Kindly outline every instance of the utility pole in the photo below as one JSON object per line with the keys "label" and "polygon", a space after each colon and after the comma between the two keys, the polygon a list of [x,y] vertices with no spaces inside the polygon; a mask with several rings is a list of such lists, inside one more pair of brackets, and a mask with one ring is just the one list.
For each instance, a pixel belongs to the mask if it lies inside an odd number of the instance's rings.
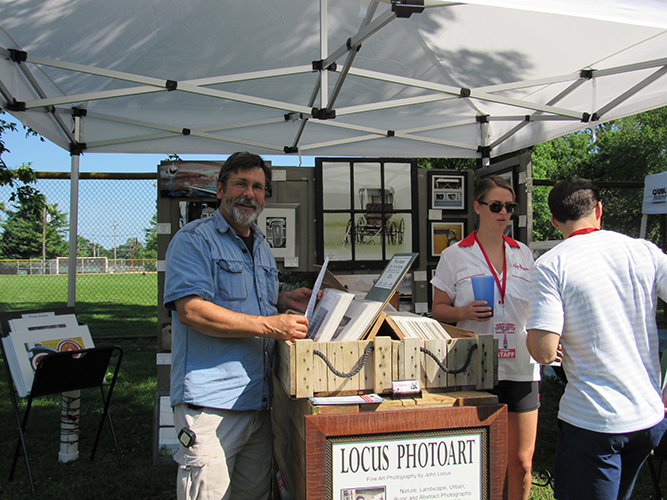
{"label": "utility pole", "polygon": [[47,216],[46,205],[43,208],[43,220],[42,243],[42,275],[46,274],[45,273],[46,248],[46,230]]}
{"label": "utility pole", "polygon": [[[114,226],[114,262],[117,258],[116,251],[116,233],[117,221],[115,221],[113,222]],[[116,262],[113,264],[116,265]]]}

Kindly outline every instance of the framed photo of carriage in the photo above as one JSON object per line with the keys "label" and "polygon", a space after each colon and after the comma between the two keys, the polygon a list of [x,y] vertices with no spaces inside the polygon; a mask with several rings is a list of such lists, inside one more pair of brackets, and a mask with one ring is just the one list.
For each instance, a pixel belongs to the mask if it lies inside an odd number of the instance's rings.
{"label": "framed photo of carriage", "polygon": [[407,253],[418,252],[419,247],[417,215],[417,167],[415,159],[376,158],[316,158],[316,176],[317,260],[321,262],[328,257],[331,269],[367,269],[383,268],[395,253]]}
{"label": "framed photo of carriage", "polygon": [[457,243],[463,239],[466,235],[466,220],[459,220],[431,221],[430,224],[429,240],[430,258],[435,260],[439,259],[441,252],[448,247]]}

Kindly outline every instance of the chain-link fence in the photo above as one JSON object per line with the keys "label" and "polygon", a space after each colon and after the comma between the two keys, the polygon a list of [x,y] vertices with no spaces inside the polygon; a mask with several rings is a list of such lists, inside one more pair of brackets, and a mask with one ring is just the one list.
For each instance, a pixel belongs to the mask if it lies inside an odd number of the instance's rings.
{"label": "chain-link fence", "polygon": [[[155,230],[156,219],[156,174],[82,174],[79,183],[76,297],[76,311],[80,320],[90,324],[92,334],[123,335],[155,335],[157,327],[157,242]],[[0,312],[63,307],[67,305],[70,204],[71,183],[67,174],[39,173],[36,188],[46,197],[46,207],[39,215],[27,210],[17,202],[10,202],[11,189],[7,186],[0,187]]]}

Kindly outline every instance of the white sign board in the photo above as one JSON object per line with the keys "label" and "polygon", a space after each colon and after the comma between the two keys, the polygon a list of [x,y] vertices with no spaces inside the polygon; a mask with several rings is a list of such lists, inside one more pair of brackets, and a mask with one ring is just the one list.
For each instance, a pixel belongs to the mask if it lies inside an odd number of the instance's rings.
{"label": "white sign board", "polygon": [[647,214],[662,214],[667,213],[667,172],[645,176],[645,183],[642,213]]}
{"label": "white sign board", "polygon": [[332,440],[332,498],[338,500],[397,500],[454,498],[481,499],[483,494],[483,430],[474,429],[455,433],[427,434],[365,440],[350,440],[338,439]]}

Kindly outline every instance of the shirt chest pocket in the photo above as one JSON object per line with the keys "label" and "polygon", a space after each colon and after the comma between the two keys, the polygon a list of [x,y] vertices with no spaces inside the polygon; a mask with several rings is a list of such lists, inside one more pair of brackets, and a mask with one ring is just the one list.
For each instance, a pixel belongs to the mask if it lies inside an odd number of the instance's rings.
{"label": "shirt chest pocket", "polygon": [[242,261],[233,261],[221,259],[217,259],[215,263],[216,273],[216,295],[224,301],[235,302],[245,301],[248,296],[247,286],[245,280],[244,265]]}
{"label": "shirt chest pocket", "polygon": [[262,266],[260,275],[262,276],[263,282],[260,287],[260,293],[265,299],[269,301],[269,304],[276,304],[278,300],[279,289],[278,270],[275,268],[271,268]]}

